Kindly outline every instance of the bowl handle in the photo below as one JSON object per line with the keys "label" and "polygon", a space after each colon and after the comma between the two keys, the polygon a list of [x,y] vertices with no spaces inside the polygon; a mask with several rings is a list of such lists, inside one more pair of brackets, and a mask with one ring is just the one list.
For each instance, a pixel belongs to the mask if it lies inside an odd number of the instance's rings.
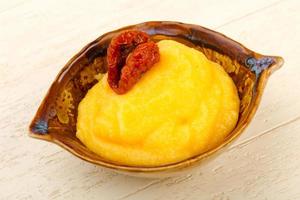
{"label": "bowl handle", "polygon": [[269,75],[278,69],[283,65],[284,61],[284,59],[283,58],[278,56],[273,56],[259,55],[256,57],[250,57],[246,59],[246,66],[248,66],[258,77],[263,71],[267,71]]}
{"label": "bowl handle", "polygon": [[50,141],[51,139],[51,137],[49,133],[48,132],[48,125],[47,121],[43,120],[36,120],[34,119],[31,124],[29,128],[29,136],[40,139]]}

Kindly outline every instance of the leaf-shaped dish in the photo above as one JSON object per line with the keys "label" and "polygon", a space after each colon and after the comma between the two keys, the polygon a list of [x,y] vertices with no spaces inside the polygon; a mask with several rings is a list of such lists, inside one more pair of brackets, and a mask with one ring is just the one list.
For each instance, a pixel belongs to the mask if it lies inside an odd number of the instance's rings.
{"label": "leaf-shaped dish", "polygon": [[[283,58],[275,56],[265,56],[250,50],[221,34],[197,25],[186,24],[177,22],[147,22],[122,28],[118,30],[107,33],[87,45],[67,63],[56,78],[39,108],[30,126],[30,136],[40,139],[50,141],[59,145],[80,158],[93,163],[119,171],[130,172],[134,175],[147,174],[145,175],[171,174],[167,172],[175,172],[192,165],[208,160],[221,152],[220,150],[239,136],[241,133],[250,122],[259,104],[263,91],[265,85],[270,74],[277,69],[283,64]],[[134,167],[121,165],[109,162],[87,149],[76,137],[76,129],[77,107],[79,103],[89,89],[101,78],[102,74],[106,73],[106,50],[112,38],[121,31],[129,29],[134,29],[146,32],[156,41],[164,39],[170,39],[178,41],[201,51],[211,60],[220,64],[232,78],[237,87],[239,96],[241,101],[240,108],[240,114],[238,122],[235,128],[219,146],[205,153],[174,164],[154,167]]]}

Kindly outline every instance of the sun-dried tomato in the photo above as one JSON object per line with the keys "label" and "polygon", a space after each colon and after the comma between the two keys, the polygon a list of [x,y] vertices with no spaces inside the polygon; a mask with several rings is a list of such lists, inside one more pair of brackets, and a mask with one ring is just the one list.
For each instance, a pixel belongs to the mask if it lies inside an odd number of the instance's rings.
{"label": "sun-dried tomato", "polygon": [[159,61],[159,51],[158,47],[155,42],[150,41],[150,37],[146,33],[139,31],[131,30],[133,31],[126,31],[117,36],[118,37],[113,38],[111,42],[107,52],[108,74],[108,82],[111,88],[118,94],[124,94],[134,86],[141,77],[143,73],[150,69],[155,63]]}

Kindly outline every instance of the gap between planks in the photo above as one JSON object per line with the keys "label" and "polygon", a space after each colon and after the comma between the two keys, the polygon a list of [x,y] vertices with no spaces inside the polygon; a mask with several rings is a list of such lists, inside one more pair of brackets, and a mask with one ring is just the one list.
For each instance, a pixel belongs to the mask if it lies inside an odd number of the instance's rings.
{"label": "gap between planks", "polygon": [[279,128],[283,127],[296,122],[299,120],[300,120],[300,116],[298,116],[292,119],[282,123],[267,130],[262,132],[257,135],[247,139],[237,144],[233,145],[224,152],[229,151],[233,149],[245,146],[250,143],[258,139],[259,138],[264,137],[262,136],[267,135],[271,133]]}
{"label": "gap between planks", "polygon": [[134,191],[127,194],[117,199],[119,200],[123,200],[135,195],[136,194],[146,190],[151,187],[160,183],[164,183],[163,182],[168,180],[172,178],[163,178],[165,179],[160,179],[153,181],[146,185],[139,188]]}

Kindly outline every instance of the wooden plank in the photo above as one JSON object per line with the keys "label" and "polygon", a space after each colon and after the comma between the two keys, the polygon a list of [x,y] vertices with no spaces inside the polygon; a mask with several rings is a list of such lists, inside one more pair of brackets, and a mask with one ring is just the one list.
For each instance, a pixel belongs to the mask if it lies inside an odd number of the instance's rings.
{"label": "wooden plank", "polygon": [[300,199],[300,193],[299,189],[300,179],[300,162],[296,159],[300,157],[299,137],[300,119],[288,125],[277,129],[265,135],[258,139],[242,145],[229,151],[204,167],[199,169],[191,175],[187,175],[182,177],[168,179],[142,191],[136,192],[126,196],[121,200],[130,199],[142,199],[146,200],[159,199],[220,199],[270,199],[274,200],[287,199]]}
{"label": "wooden plank", "polygon": [[10,10],[22,5],[26,2],[28,2],[28,0],[22,0],[6,1],[2,0],[1,2],[0,0],[0,13],[4,13],[5,12],[10,11]]}
{"label": "wooden plank", "polygon": [[[299,138],[291,136],[288,131],[283,133],[289,135],[285,140],[276,133],[271,139],[274,145],[282,142],[281,150],[287,148],[278,159],[271,155],[273,151],[264,138],[269,137],[275,133],[272,129],[293,120],[299,116],[300,105],[297,101],[299,94],[291,89],[290,85],[299,86],[298,75],[299,36],[295,35],[299,32],[299,17],[297,13],[300,4],[296,1],[255,0],[248,4],[237,0],[229,2],[224,0],[198,1],[186,1],[176,4],[172,1],[148,1],[138,4],[128,0],[108,1],[100,2],[95,0],[86,2],[64,0],[59,2],[31,0],[14,7],[19,1],[10,1],[5,12],[0,12],[0,91],[0,153],[0,199],[98,199],[102,197],[107,199],[149,197],[153,191],[158,198],[165,193],[171,198],[187,198],[194,199],[201,195],[218,199],[226,199],[226,195],[234,199],[245,192],[247,198],[252,199],[251,192],[256,193],[262,189],[266,190],[265,196],[272,195],[272,190],[281,191],[283,198],[299,197],[291,184],[300,183],[295,180],[300,173],[295,169],[295,174],[289,174],[287,169],[299,168],[299,162],[292,162],[299,154],[290,152]],[[148,20],[175,20],[200,24],[212,28],[218,27],[218,30],[258,51],[283,55],[287,64],[271,78],[266,90],[261,106],[252,124],[242,138],[235,143],[232,150],[220,157],[203,171],[208,172],[212,169],[217,172],[205,174],[201,171],[189,176],[163,180],[147,180],[119,175],[77,159],[55,145],[32,139],[27,137],[27,126],[51,82],[67,60],[86,44],[105,32],[122,26]],[[256,143],[261,140],[258,144],[266,146],[259,162],[270,167],[275,166],[271,163],[287,162],[286,167],[280,165],[270,173],[264,175],[257,186],[237,180],[242,176],[251,182],[255,176],[256,162],[249,162],[244,159],[254,153],[255,156],[260,151],[250,148],[257,148]],[[263,184],[268,184],[276,172],[281,174],[273,188],[267,190]],[[297,131],[299,120],[281,128],[281,130]],[[228,182],[231,188],[221,185]],[[281,180],[284,175],[289,180]],[[202,182],[194,181],[199,178]],[[228,168],[236,170],[231,172]],[[214,187],[219,188],[217,192]],[[245,155],[249,150],[250,154]]]}
{"label": "wooden plank", "polygon": [[300,36],[299,38],[300,27],[295,24],[300,24],[299,8],[300,8],[298,0],[292,0],[283,2],[256,14],[219,28],[218,30],[239,41],[248,47],[264,54],[279,55],[285,59],[285,63],[283,67],[272,75],[266,87],[261,104],[255,117],[250,126],[237,143],[242,142],[248,138],[251,138],[259,135],[265,131],[269,130],[278,125],[291,121],[300,116],[300,103],[298,100],[300,97],[300,91],[296,88],[300,88],[300,84],[299,80],[300,76],[298,72],[300,63],[298,56],[300,53]]}

